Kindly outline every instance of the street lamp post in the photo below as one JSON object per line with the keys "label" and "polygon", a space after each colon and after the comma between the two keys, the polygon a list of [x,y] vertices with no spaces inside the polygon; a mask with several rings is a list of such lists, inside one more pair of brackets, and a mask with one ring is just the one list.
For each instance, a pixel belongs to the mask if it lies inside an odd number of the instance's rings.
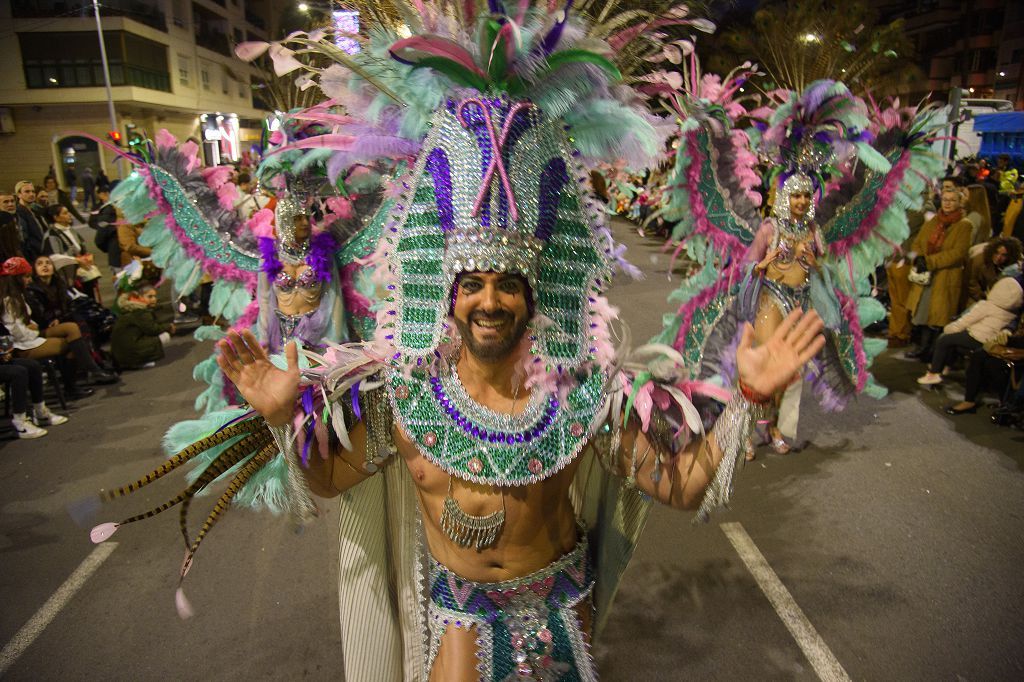
{"label": "street lamp post", "polygon": [[102,67],[104,78],[110,124],[110,131],[117,131],[118,127],[115,109],[112,96],[112,92],[108,61],[107,57],[98,1],[92,0],[92,2],[97,29],[100,51]]}

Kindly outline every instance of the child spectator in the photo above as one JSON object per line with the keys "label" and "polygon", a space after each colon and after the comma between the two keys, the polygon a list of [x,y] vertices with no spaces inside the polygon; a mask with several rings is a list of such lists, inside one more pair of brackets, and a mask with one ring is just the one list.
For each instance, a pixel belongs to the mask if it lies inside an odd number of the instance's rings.
{"label": "child spectator", "polygon": [[162,324],[157,321],[154,312],[157,302],[157,291],[152,285],[144,284],[136,290],[121,294],[118,298],[118,306],[121,312],[114,325],[111,342],[111,352],[117,365],[123,369],[133,369],[151,367],[158,360],[164,357],[164,344],[168,342],[175,329],[173,324]]}

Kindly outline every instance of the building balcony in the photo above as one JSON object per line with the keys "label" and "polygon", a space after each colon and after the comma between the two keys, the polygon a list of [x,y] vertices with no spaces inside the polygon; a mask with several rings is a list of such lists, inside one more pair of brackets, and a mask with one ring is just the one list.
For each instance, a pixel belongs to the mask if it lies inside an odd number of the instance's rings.
{"label": "building balcony", "polygon": [[246,8],[245,15],[246,21],[255,27],[264,31],[267,31],[266,23],[260,16]]}
{"label": "building balcony", "polygon": [[[53,89],[83,87],[104,87],[103,69],[100,60],[80,60],[26,60],[24,66],[27,87],[31,89]],[[114,61],[109,64],[111,86],[135,86],[165,92],[171,92],[170,78],[169,73],[121,63]]]}
{"label": "building balcony", "polygon": [[196,44],[200,47],[202,47],[226,56],[232,56],[227,34],[221,32],[220,31],[197,31],[195,35]]}
{"label": "building balcony", "polygon": [[[92,4],[87,0],[11,0],[12,17],[17,18],[44,18],[51,19],[58,16],[91,18],[93,14]],[[153,3],[140,0],[103,0],[101,7],[101,16],[122,16],[164,32],[167,31],[166,17]]]}

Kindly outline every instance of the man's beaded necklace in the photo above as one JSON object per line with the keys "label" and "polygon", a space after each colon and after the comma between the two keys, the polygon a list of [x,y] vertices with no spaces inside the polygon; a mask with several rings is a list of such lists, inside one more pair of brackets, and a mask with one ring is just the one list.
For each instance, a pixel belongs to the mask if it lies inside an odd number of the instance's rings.
{"label": "man's beaded necklace", "polygon": [[545,479],[563,468],[577,456],[587,442],[594,417],[605,401],[603,373],[597,372],[582,380],[561,400],[554,396],[535,393],[522,413],[515,415],[501,414],[473,401],[453,371],[442,377],[421,375],[407,378],[399,372],[393,372],[387,380],[387,389],[399,425],[427,459],[451,475],[480,484],[503,486],[525,485]]}

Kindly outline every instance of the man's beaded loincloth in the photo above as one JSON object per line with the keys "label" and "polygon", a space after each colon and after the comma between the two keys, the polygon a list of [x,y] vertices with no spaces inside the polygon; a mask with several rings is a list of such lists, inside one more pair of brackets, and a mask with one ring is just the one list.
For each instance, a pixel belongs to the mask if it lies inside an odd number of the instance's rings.
{"label": "man's beaded loincloth", "polygon": [[463,579],[434,560],[430,560],[430,602],[428,607],[430,631],[430,652],[428,666],[433,664],[443,636],[448,627],[476,628],[480,679],[489,682],[500,680],[596,680],[592,660],[574,607],[588,597],[593,587],[594,577],[584,536],[572,551],[541,570],[521,578],[495,583],[479,583]]}

